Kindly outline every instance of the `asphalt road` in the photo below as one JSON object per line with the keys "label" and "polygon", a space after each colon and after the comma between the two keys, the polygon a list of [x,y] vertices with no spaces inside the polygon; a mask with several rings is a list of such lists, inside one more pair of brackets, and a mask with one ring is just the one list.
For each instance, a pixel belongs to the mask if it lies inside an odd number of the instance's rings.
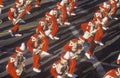
{"label": "asphalt road", "polygon": [[[41,59],[41,66],[42,72],[40,73],[39,74],[32,71],[32,56],[28,50],[26,50],[24,55],[26,58],[26,66],[25,71],[22,75],[21,78],[52,78],[52,77],[49,72],[49,68],[50,68],[52,63],[56,60],[59,59],[59,55],[63,52],[63,48],[62,48],[66,42],[73,38],[79,37],[77,36],[82,33],[80,28],[80,24],[87,22],[93,17],[94,12],[98,9],[98,5],[106,0],[78,0],[78,8],[75,10],[76,16],[69,16],[69,20],[71,23],[71,25],[69,26],[60,26],[57,36],[60,37],[60,40],[56,41],[49,39],[50,41],[49,48],[48,52],[52,54],[50,57],[46,57]],[[49,0],[42,0],[41,7],[32,9],[31,13],[33,14],[29,15],[25,15],[27,16],[23,19],[27,22],[25,24],[21,24],[20,27],[20,32],[24,35],[21,37],[10,37],[8,31],[12,26],[11,22],[7,19],[7,13],[11,5],[14,5],[14,0],[4,0],[4,2],[5,8],[4,6],[1,16],[0,14],[0,19],[4,20],[2,24],[0,24],[0,78],[11,78],[7,72],[6,72],[5,68],[10,55],[12,55],[14,52],[14,47],[21,44],[22,42],[26,42],[30,37],[31,35],[35,33],[35,29],[41,17],[44,17],[45,13],[46,12],[50,10],[54,7],[55,7],[56,2],[53,2]],[[120,19],[116,20],[110,20],[109,23],[110,29],[104,32],[103,42],[105,45],[101,47],[102,46],[96,45],[94,52],[95,58],[97,59],[93,60],[95,61],[86,59],[86,57],[79,58],[77,61],[77,65],[75,73],[76,74],[78,75],[78,78],[102,78],[105,73],[109,70],[118,66],[116,63],[116,60],[120,51]],[[118,8],[117,14],[116,14],[119,19],[120,16],[120,9]]]}

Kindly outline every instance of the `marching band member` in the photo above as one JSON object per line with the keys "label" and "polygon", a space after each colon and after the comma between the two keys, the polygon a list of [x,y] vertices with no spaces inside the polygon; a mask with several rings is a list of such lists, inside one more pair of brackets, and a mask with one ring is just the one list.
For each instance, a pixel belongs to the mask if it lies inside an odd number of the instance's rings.
{"label": "marching band member", "polygon": [[51,69],[50,67],[50,72],[53,77],[54,75],[54,78],[65,78],[66,74],[67,73],[69,68],[67,59],[64,58],[62,54],[60,60],[58,60],[53,63]]}
{"label": "marching band member", "polygon": [[37,34],[39,33],[35,34],[32,36],[31,37],[28,41],[27,43],[27,47],[29,51],[30,51],[33,56],[33,71],[37,72],[38,73],[42,71],[39,69],[40,65],[39,63],[41,56],[40,58],[40,54],[43,55],[47,56],[46,55],[48,56],[49,54],[45,52],[47,51],[43,51],[47,48],[45,43],[46,43],[44,39],[44,35],[41,33]]}
{"label": "marching band member", "polygon": [[102,38],[103,34],[103,29],[105,28],[101,25],[103,25],[103,19],[102,21],[103,17],[102,12],[99,10],[97,10],[94,15],[93,21],[94,20],[95,21],[97,30],[95,36],[94,40],[96,44],[98,44],[102,46],[105,45],[101,42],[100,42]]}
{"label": "marching band member", "polygon": [[120,68],[115,68],[117,69],[112,69],[107,72],[104,76],[103,78],[119,78],[120,76]]}
{"label": "marching band member", "polygon": [[[14,6],[12,6],[9,11],[8,14],[8,19],[13,23],[16,21],[17,13],[16,7]],[[14,34],[18,33],[19,29],[19,24],[15,24],[9,31],[9,32],[12,37],[15,36]],[[23,36],[21,34],[18,35]]]}
{"label": "marching band member", "polygon": [[19,78],[22,73],[24,69],[25,63],[25,57],[23,55],[24,49],[25,51],[25,46],[23,42],[22,45],[20,47],[16,47],[15,51],[16,49],[16,53],[15,53],[11,56],[10,57],[8,63],[6,67],[7,72],[11,75],[12,78]]}
{"label": "marching band member", "polygon": [[67,74],[69,78],[70,77],[74,77],[73,76],[75,70],[76,64],[76,58],[79,56],[77,55],[81,53],[81,50],[82,52],[84,48],[83,43],[84,45],[84,39],[81,35],[79,39],[73,39],[69,41],[69,42],[64,45],[64,52],[65,50],[64,58],[70,61],[69,65],[69,69]]}
{"label": "marching band member", "polygon": [[54,40],[55,38],[55,40],[59,40],[58,36],[57,38],[56,35],[56,34],[58,30],[58,26],[57,22],[55,18],[55,16],[53,12],[53,10],[49,11],[51,12],[46,12],[46,16],[45,14],[46,18],[46,20],[50,23],[51,27],[51,29],[50,27],[51,31],[49,35],[50,38]]}
{"label": "marching band member", "polygon": [[49,41],[47,37],[48,35],[46,34],[49,34],[49,31],[46,25],[46,21],[45,18],[42,18],[39,23],[37,27],[36,32],[37,34],[41,33],[45,36],[42,38],[43,43],[44,41],[44,46],[42,48],[42,53],[45,53],[46,55],[50,55],[47,53],[48,49]]}
{"label": "marching band member", "polygon": [[57,22],[61,24],[61,25],[65,24],[66,25],[70,25],[70,22],[69,24],[68,19],[66,7],[66,2],[64,1],[60,1],[62,2],[57,2],[57,9],[58,9],[60,14],[58,20],[57,18]]}
{"label": "marching band member", "polygon": [[94,36],[97,30],[95,29],[95,25],[94,20],[92,20],[87,23],[82,24],[81,27],[84,33],[83,37],[87,40],[89,44],[89,48],[87,52],[85,54],[89,60],[93,55],[93,51],[95,47],[94,40]]}
{"label": "marching band member", "polygon": [[[40,54],[39,53],[41,49],[41,43],[38,43],[38,42],[42,37],[42,35],[34,34],[35,35],[31,36],[32,37],[28,40],[27,45],[28,50],[32,53],[33,57],[33,71],[37,72],[38,73],[42,71],[39,69],[40,65],[39,63],[40,59]],[[40,46],[40,47],[39,48],[39,46]]]}
{"label": "marching band member", "polygon": [[[8,14],[8,18],[13,24],[16,20],[16,19],[18,12],[16,6],[12,6],[9,11]],[[19,24],[15,24],[9,31],[9,32],[12,37],[16,35],[14,34],[17,34],[16,36],[19,35],[17,36],[21,36],[23,35],[19,34],[18,33],[19,29]]]}
{"label": "marching band member", "polygon": [[78,45],[78,39],[74,39],[70,40],[66,45],[65,43],[64,50],[66,53],[64,54],[64,58],[67,58],[65,59],[70,60],[69,68],[68,75],[70,77],[72,77],[75,70],[76,64],[76,59],[74,57],[75,51],[76,53],[79,48]]}
{"label": "marching band member", "polygon": [[[9,11],[8,14],[8,19],[12,22],[14,26],[9,30],[9,32],[12,37],[15,36],[21,36],[23,35],[18,33],[19,31],[19,24],[17,23],[21,22],[25,23],[24,20],[21,19],[25,16],[25,12],[23,11],[24,12],[19,12],[17,4],[16,6],[12,6]],[[14,36],[14,34],[15,34],[15,35]]]}
{"label": "marching band member", "polygon": [[108,15],[110,11],[111,5],[109,1],[106,2],[102,3],[104,4],[100,4],[99,8],[100,8],[101,13],[102,12],[103,19],[102,17],[102,22],[101,22],[103,27],[101,27],[105,30],[109,29],[108,28],[108,23],[107,25],[108,21],[108,17],[109,19]]}

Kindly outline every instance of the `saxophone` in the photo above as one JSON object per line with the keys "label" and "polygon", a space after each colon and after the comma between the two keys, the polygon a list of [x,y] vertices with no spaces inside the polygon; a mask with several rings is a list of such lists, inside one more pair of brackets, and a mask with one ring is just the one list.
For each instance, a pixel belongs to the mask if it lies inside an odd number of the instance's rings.
{"label": "saxophone", "polygon": [[34,55],[35,55],[41,52],[41,48],[43,47],[43,43],[39,45],[34,53]]}
{"label": "saxophone", "polygon": [[24,69],[24,66],[25,58],[22,54],[22,56],[17,57],[15,60],[16,65],[15,66],[18,71],[19,69],[19,72],[16,72],[19,77],[22,73]]}
{"label": "saxophone", "polygon": [[25,5],[27,6],[28,5],[33,1],[31,0],[27,0]]}
{"label": "saxophone", "polygon": [[21,16],[25,10],[23,7],[16,8],[17,12],[18,10],[16,19],[13,23],[14,25],[18,23],[21,19]]}
{"label": "saxophone", "polygon": [[13,23],[14,25],[18,23],[21,19],[20,16],[21,18],[22,13],[23,12],[19,13],[16,19]]}

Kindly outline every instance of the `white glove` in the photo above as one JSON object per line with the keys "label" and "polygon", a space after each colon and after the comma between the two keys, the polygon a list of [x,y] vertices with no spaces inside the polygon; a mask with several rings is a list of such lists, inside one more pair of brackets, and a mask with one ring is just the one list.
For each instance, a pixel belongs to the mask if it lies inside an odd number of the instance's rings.
{"label": "white glove", "polygon": [[16,73],[19,73],[21,71],[18,69],[16,69]]}
{"label": "white glove", "polygon": [[57,78],[62,78],[62,76],[58,75]]}
{"label": "white glove", "polygon": [[65,59],[70,59],[71,55],[70,57],[70,53],[71,52],[67,51],[64,56]]}
{"label": "white glove", "polygon": [[68,74],[67,73],[68,77],[73,77],[73,75],[72,74]]}
{"label": "white glove", "polygon": [[33,52],[36,52],[37,50],[38,49],[33,49]]}
{"label": "white glove", "polygon": [[13,21],[16,21],[15,17],[14,19],[13,17]]}

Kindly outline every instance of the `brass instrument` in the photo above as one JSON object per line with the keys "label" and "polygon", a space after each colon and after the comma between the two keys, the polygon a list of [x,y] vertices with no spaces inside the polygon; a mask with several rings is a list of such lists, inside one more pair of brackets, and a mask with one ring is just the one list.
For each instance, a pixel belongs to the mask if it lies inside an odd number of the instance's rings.
{"label": "brass instrument", "polygon": [[84,34],[84,36],[87,40],[89,37],[96,35],[94,34],[100,29],[95,29],[90,32],[86,31]]}
{"label": "brass instrument", "polygon": [[17,17],[16,18],[16,19],[13,23],[14,25],[18,23],[21,19],[20,16],[21,18],[22,13],[23,12],[19,13]]}
{"label": "brass instrument", "polygon": [[19,66],[18,70],[21,71],[17,73],[17,74],[19,77],[22,73],[24,69],[23,65],[22,64],[20,65]]}
{"label": "brass instrument", "polygon": [[48,22],[47,24],[48,30],[52,30],[52,26],[53,24]]}
{"label": "brass instrument", "polygon": [[13,21],[13,24],[17,24],[21,19],[21,16],[25,10],[24,8],[20,7],[15,10],[18,10],[17,16],[18,15],[15,19],[17,20]]}
{"label": "brass instrument", "polygon": [[27,0],[25,5],[29,5],[32,1],[33,0]]}
{"label": "brass instrument", "polygon": [[34,53],[34,55],[35,55],[41,52],[41,49],[43,45],[42,43],[41,45],[39,45]]}
{"label": "brass instrument", "polygon": [[82,48],[76,52],[75,52],[73,57],[71,58],[75,59],[73,58],[78,58],[78,55],[84,50],[84,46],[82,46]]}
{"label": "brass instrument", "polygon": [[18,56],[15,60],[16,65],[15,66],[17,70],[19,70],[19,72],[17,72],[17,74],[19,77],[22,73],[24,69],[24,64],[25,58],[22,54],[22,56]]}
{"label": "brass instrument", "polygon": [[99,29],[94,29],[94,30],[90,32],[90,36],[94,36],[94,35],[98,30]]}

